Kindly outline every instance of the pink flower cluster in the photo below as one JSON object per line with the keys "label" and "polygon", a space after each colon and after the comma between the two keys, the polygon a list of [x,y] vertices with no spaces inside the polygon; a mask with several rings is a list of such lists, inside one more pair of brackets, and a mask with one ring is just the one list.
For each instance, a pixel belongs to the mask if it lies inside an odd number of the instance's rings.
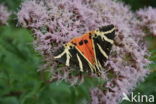
{"label": "pink flower cluster", "polygon": [[3,6],[5,5],[0,4],[0,24],[7,24],[7,20],[9,19],[10,13],[8,11],[7,7]]}
{"label": "pink flower cluster", "polygon": [[156,8],[149,7],[147,8],[141,9],[138,11],[136,12],[138,13],[136,13],[139,19],[140,19],[140,24],[139,22],[140,27],[144,29],[146,32],[147,30],[146,34],[153,35],[155,35],[156,37]]}
{"label": "pink flower cluster", "polygon": [[[63,79],[74,84],[78,81],[82,80],[85,75],[81,77],[78,75],[71,74],[75,70],[68,67],[58,65],[58,64],[54,59],[53,53],[64,43],[68,41],[74,37],[79,36],[91,30],[96,29],[101,26],[110,24],[114,24],[118,30],[116,33],[115,42],[110,56],[104,67],[105,67],[100,77],[107,82],[106,84],[101,87],[108,89],[104,91],[99,87],[91,89],[92,104],[115,104],[121,100],[123,92],[127,94],[135,87],[137,83],[143,80],[145,76],[149,73],[145,67],[150,63],[147,58],[148,58],[149,54],[143,38],[144,38],[144,28],[140,28],[140,19],[136,18],[136,14],[130,11],[130,7],[123,4],[123,3],[110,0],[45,0],[47,1],[30,0],[22,3],[21,8],[18,13],[18,20],[20,25],[27,28],[32,30],[34,34],[34,43],[35,49],[39,51],[44,58],[45,63],[41,69],[46,69],[50,68],[50,71],[52,74],[51,80],[59,80]],[[96,75],[86,75],[88,76],[97,77]],[[152,28],[149,26],[150,30]],[[110,73],[112,77],[110,77]],[[154,20],[153,18],[150,19]],[[139,16],[142,17],[142,15]]]}

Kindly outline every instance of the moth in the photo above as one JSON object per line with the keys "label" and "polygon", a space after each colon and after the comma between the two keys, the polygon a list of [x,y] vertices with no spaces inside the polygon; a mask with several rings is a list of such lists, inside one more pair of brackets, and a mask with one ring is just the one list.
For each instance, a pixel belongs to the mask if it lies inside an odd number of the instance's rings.
{"label": "moth", "polygon": [[101,69],[103,69],[104,64],[108,58],[109,55],[113,44],[114,43],[115,33],[115,29],[114,25],[106,25],[108,26],[103,26],[97,29],[84,34],[82,36],[76,37],[71,40],[67,43],[62,46],[55,54],[55,56],[54,58],[60,62],[64,63],[67,66],[74,66],[79,68],[80,72],[88,71],[95,72],[100,72]]}

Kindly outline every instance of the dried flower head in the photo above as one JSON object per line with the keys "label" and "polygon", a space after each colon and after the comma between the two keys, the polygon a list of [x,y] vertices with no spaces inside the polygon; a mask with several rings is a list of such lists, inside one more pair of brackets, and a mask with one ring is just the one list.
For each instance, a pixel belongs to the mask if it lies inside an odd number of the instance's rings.
{"label": "dried flower head", "polygon": [[5,5],[0,4],[0,24],[7,24],[7,20],[9,19],[10,13],[8,11],[7,7],[3,6]]}
{"label": "dried flower head", "polygon": [[[137,28],[137,24],[139,21],[135,16],[130,10],[129,7],[120,2],[117,2],[109,0],[52,0],[42,1],[32,0],[30,1],[26,1],[22,3],[20,11],[18,13],[18,17],[19,23],[24,27],[31,29],[34,33],[34,39],[35,47],[43,56],[45,60],[46,64],[41,68],[45,69],[49,66],[51,68],[52,78],[58,80],[63,79],[74,84],[85,76],[81,76],[72,74],[74,69],[60,65],[56,62],[55,62],[53,54],[63,43],[67,42],[74,37],[79,36],[91,30],[96,29],[101,26],[110,24],[114,24],[117,28],[119,32],[116,32],[115,45],[113,46],[111,54],[109,58],[104,67],[105,67],[100,77],[108,83],[101,86],[107,89],[104,92],[101,87],[97,88],[91,90],[92,104],[115,104],[121,100],[122,94],[124,92],[128,94],[136,85],[140,80],[141,82],[148,73],[148,71],[145,67],[150,63],[147,59],[149,55],[147,51],[146,45],[144,44],[143,37],[142,33],[144,33],[143,29]],[[88,76],[97,77],[96,75],[86,75]]]}

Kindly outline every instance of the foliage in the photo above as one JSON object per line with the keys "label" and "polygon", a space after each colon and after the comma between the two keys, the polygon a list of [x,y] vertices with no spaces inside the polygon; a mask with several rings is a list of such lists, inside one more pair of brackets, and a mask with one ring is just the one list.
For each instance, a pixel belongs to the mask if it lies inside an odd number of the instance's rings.
{"label": "foliage", "polygon": [[80,86],[72,86],[62,81],[51,83],[41,80],[42,76],[39,72],[36,72],[38,67],[41,63],[41,57],[35,52],[34,51],[32,47],[32,39],[30,35],[31,33],[28,31],[24,29],[20,28],[16,28],[12,26],[1,26],[0,29],[0,51],[1,49],[0,56],[0,104],[46,104],[74,104],[78,103],[82,101],[85,102],[86,99],[89,99],[88,89],[93,86],[97,83],[100,82],[95,79],[86,79],[86,81]]}
{"label": "foliage", "polygon": [[134,9],[134,11],[139,9],[140,8],[148,7],[149,6],[156,7],[156,3],[155,0],[120,0],[118,1],[122,1],[126,3],[127,4],[131,5],[132,9],[133,11]]}
{"label": "foliage", "polygon": [[23,0],[0,0],[0,3],[4,3],[9,9],[13,11],[13,10],[17,10],[17,8],[18,8],[20,4]]}

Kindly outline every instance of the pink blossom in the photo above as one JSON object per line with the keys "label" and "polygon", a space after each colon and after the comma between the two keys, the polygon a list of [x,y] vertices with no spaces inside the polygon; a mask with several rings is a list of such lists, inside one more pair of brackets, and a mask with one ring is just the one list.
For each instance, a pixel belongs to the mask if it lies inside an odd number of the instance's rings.
{"label": "pink blossom", "polygon": [[140,10],[136,12],[136,14],[140,20],[139,24],[142,29],[144,29],[144,31],[147,31],[146,34],[151,34],[149,35],[153,34],[151,35],[156,35],[156,8],[148,7],[149,8],[140,9]]}
{"label": "pink blossom", "polygon": [[[138,23],[140,22],[134,13],[130,11],[130,7],[123,4],[123,3],[110,0],[48,0],[43,2],[39,2],[36,0],[32,0],[30,1],[26,1],[22,3],[20,11],[18,12],[18,16],[19,24],[27,28],[32,30],[34,34],[34,43],[35,49],[40,52],[44,59],[45,63],[41,69],[45,69],[49,68],[52,75],[51,80],[64,80],[72,83],[73,84],[83,81],[84,76],[88,77],[89,76],[93,77],[97,77],[97,75],[84,75],[80,76],[79,74],[75,75],[72,74],[75,70],[69,67],[64,66],[60,66],[54,59],[54,52],[65,42],[67,42],[74,37],[79,36],[91,30],[96,29],[101,26],[110,24],[114,24],[118,30],[116,33],[115,43],[113,46],[112,51],[107,62],[106,61],[105,68],[100,77],[108,83],[102,86],[108,90],[103,91],[101,88],[95,88],[91,89],[92,104],[115,104],[121,100],[122,94],[124,92],[127,94],[135,88],[138,82],[143,81],[145,76],[149,73],[148,69],[144,68],[150,63],[147,59],[149,55],[147,48],[143,40],[144,36],[144,32],[142,28],[138,28]],[[113,77],[109,77],[110,73]]]}
{"label": "pink blossom", "polygon": [[0,4],[0,24],[7,24],[8,18],[9,20],[10,13],[7,8],[8,7],[3,6],[5,5]]}

